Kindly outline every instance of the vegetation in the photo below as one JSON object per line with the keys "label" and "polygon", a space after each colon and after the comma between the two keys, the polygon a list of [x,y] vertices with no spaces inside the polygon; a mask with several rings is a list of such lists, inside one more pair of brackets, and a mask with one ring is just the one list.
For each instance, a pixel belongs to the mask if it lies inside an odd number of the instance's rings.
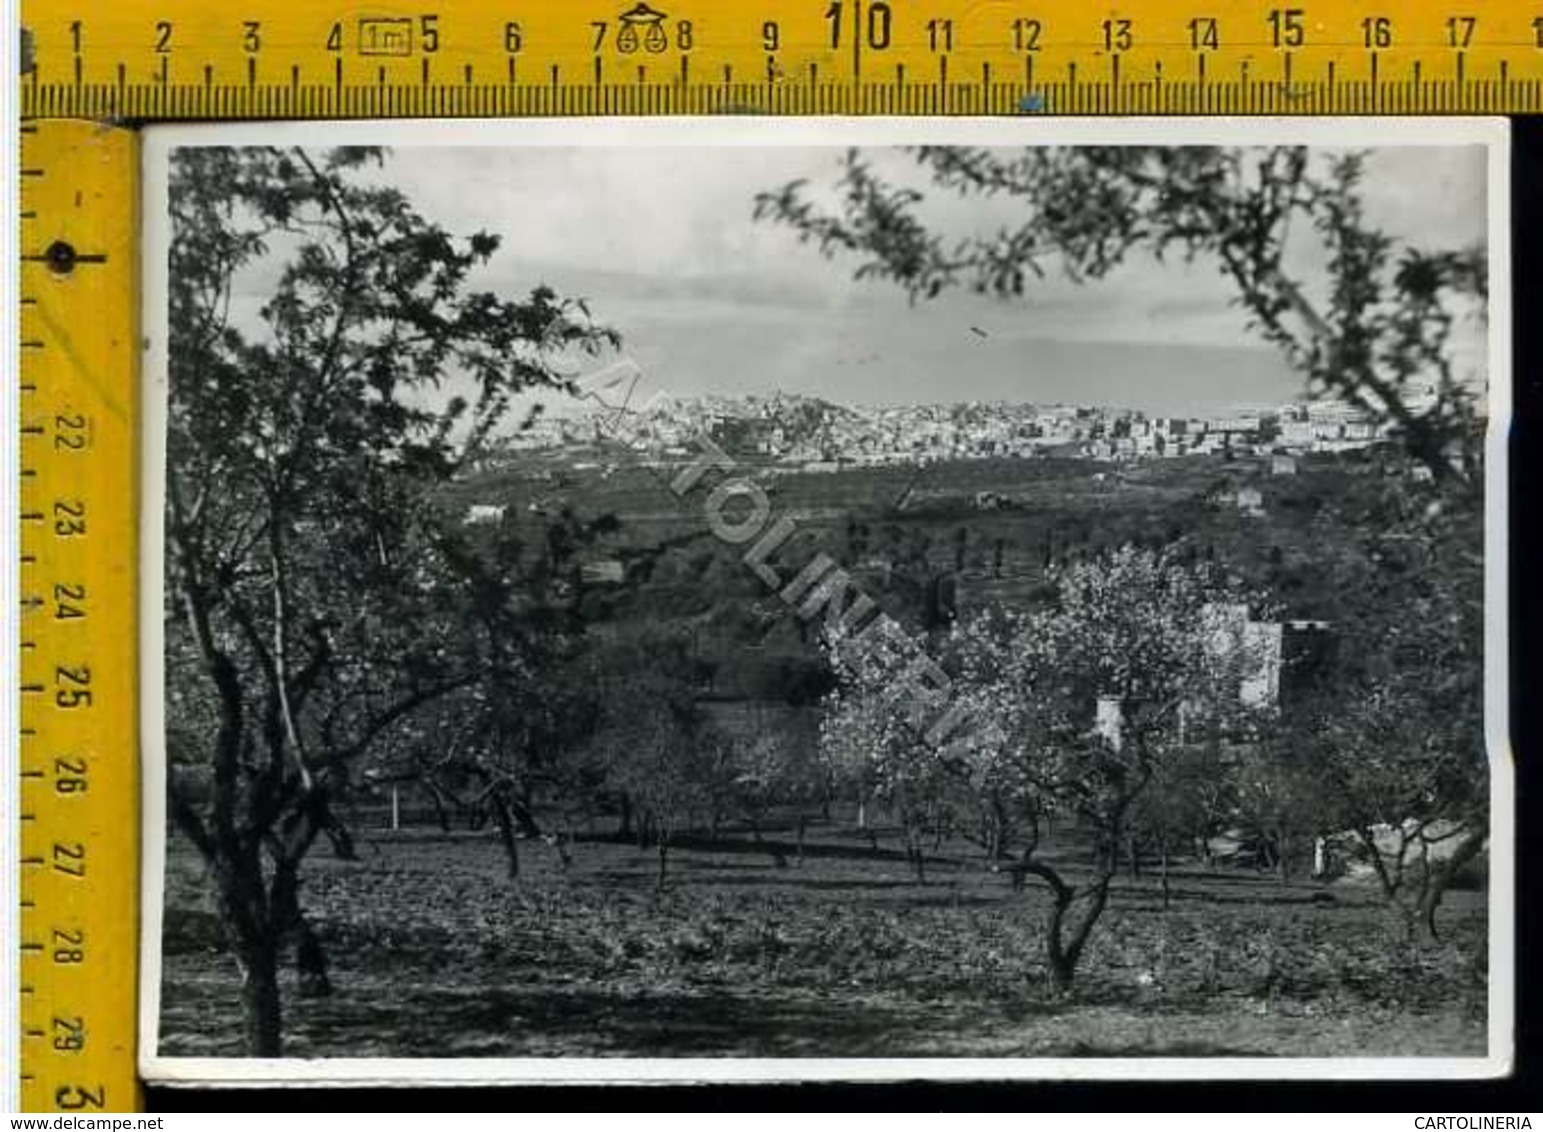
{"label": "vegetation", "polygon": [[[497,840],[465,833],[381,832],[384,812],[361,812],[360,861],[338,861],[323,847],[308,865],[307,895],[337,966],[334,995],[297,1001],[286,1017],[287,1050],[303,1057],[680,1056],[1476,1056],[1485,1051],[1485,933],[1482,895],[1457,892],[1440,942],[1411,951],[1393,939],[1373,889],[1336,887],[1333,903],[1313,902],[1323,888],[1241,869],[1174,863],[1166,910],[1155,878],[1116,879],[1107,911],[1088,944],[1074,997],[1051,995],[1042,938],[1052,898],[1044,888],[1016,890],[963,839],[929,842],[925,884],[915,880],[895,825],[870,821],[882,849],[875,854],[843,805],[828,824],[811,814],[803,868],[778,868],[766,846],[793,853],[796,830],[784,819],[757,845],[743,825],[724,829],[718,842],[681,838],[672,852],[672,884],[658,891],[655,854],[630,841],[579,832],[569,868],[550,850],[530,854],[517,887],[508,886]],[[193,1056],[243,1054],[237,983],[196,860],[175,846],[169,876],[162,1053]],[[1079,883],[1087,845],[1076,837],[1041,846]]]}
{"label": "vegetation", "polygon": [[[1483,702],[1482,512],[1472,399],[1444,361],[1456,307],[1483,290],[1481,257],[1400,249],[1364,224],[1350,156],[1321,169],[1295,151],[921,151],[936,186],[1022,198],[1027,218],[1017,234],[953,245],[913,220],[917,191],[884,185],[858,155],[847,162],[841,213],[818,213],[795,186],[762,198],[761,209],[925,298],[956,282],[1016,293],[1045,261],[1094,279],[1137,250],[1215,257],[1262,328],[1311,379],[1399,422],[1402,445],[1304,461],[1299,475],[1271,477],[1254,461],[1193,458],[1110,467],[1062,457],[761,477],[798,531],[777,553],[784,570],[827,552],[947,677],[964,727],[932,743],[894,671],[845,631],[794,615],[646,469],[535,454],[483,465],[517,392],[566,388],[569,361],[617,342],[580,304],[540,287],[518,300],[477,292],[470,281],[498,247],[494,236],[452,237],[362,172],[381,153],[187,149],[174,161],[166,659],[174,874],[166,926],[169,979],[194,979],[208,999],[169,1005],[167,1051],[199,1052],[179,1011],[212,1008],[243,1053],[363,1053],[347,1029],[390,1014],[383,1053],[451,1053],[403,1031],[392,983],[497,1000],[481,1052],[543,1052],[525,1023],[672,987],[684,1016],[763,995],[844,1047],[801,1052],[897,1052],[861,1027],[841,1032],[793,988],[856,994],[899,1021],[946,1000],[959,1053],[980,1017],[1005,1051],[1046,1050],[1016,1023],[1161,1004],[1202,1017],[1245,1002],[1299,1007],[1290,1039],[1228,1032],[1213,1051],[1316,1051],[1310,1017],[1430,1013],[1441,980],[1466,990],[1441,1019],[1470,1044],[1484,985],[1482,899],[1463,891],[1483,864],[1489,821]],[[1333,648],[1284,659],[1277,696],[1249,695],[1267,658],[1241,628],[1246,616],[1328,621]],[[1281,253],[1293,214],[1326,246],[1335,283],[1322,313],[1308,306]],[[232,297],[275,264],[257,326],[231,319]],[[1408,391],[1435,366],[1439,397],[1418,411]],[[788,1052],[792,1039],[770,1022],[750,1052]],[[1246,517],[1222,500],[1258,488],[1266,514]],[[598,1052],[569,1033],[557,1051]]]}
{"label": "vegetation", "polygon": [[[490,657],[478,652],[465,620],[468,604],[485,609],[477,575],[447,533],[433,498],[502,419],[516,390],[563,384],[554,362],[562,350],[595,348],[612,338],[544,286],[518,302],[471,290],[467,278],[499,245],[486,233],[459,240],[423,219],[395,189],[372,187],[356,174],[377,152],[187,148],[173,162],[167,482],[167,589],[171,808],[179,829],[204,856],[220,897],[221,917],[242,972],[250,1051],[276,1056],[283,1034],[276,965],[285,942],[296,935],[314,987],[325,987],[325,960],[299,906],[299,868],[320,835],[346,857],[353,842],[334,805],[352,769],[412,713],[489,678]],[[260,311],[261,335],[242,331],[230,317],[242,273],[263,260],[283,264]],[[452,372],[469,382],[473,397],[426,397]]]}

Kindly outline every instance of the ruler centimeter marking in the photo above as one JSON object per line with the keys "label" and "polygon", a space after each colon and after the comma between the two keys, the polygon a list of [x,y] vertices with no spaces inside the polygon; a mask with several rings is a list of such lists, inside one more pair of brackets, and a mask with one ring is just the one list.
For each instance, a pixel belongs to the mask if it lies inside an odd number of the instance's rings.
{"label": "ruler centimeter marking", "polygon": [[21,159],[32,175],[22,180],[20,315],[21,772],[20,943],[22,1105],[28,1111],[127,1111],[136,1106],[138,821],[136,592],[137,552],[137,135],[84,122],[28,122],[21,136]]}
{"label": "ruler centimeter marking", "polygon": [[249,11],[192,0],[137,0],[91,8],[44,0],[23,7],[31,51],[22,86],[23,112],[35,116],[154,120],[337,117],[608,115],[745,112],[777,114],[1053,113],[1074,114],[1524,113],[1543,110],[1543,0],[1423,0],[1398,4],[1375,0],[1122,0],[1107,8],[1082,8],[1053,0],[807,0],[534,0],[513,4],[460,0],[382,3],[365,10],[251,2]]}

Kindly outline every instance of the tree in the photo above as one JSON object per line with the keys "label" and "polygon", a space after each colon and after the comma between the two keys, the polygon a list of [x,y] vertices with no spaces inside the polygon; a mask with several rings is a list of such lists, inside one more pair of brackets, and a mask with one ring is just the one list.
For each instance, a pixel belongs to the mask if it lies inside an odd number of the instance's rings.
{"label": "tree", "polygon": [[[921,147],[910,150],[925,179],[940,193],[980,199],[1002,198],[1022,205],[1022,219],[991,234],[942,235],[922,220],[927,194],[912,183],[890,183],[861,151],[848,151],[836,189],[839,203],[829,212],[810,200],[803,181],[757,195],[755,215],[788,225],[827,255],[850,253],[860,257],[856,278],[890,280],[916,301],[960,285],[1003,296],[1022,296],[1055,263],[1075,282],[1102,279],[1136,253],[1210,260],[1228,280],[1257,332],[1277,347],[1315,392],[1332,392],[1396,427],[1409,451],[1439,479],[1479,480],[1483,441],[1474,394],[1456,371],[1451,345],[1453,327],[1470,311],[1481,317],[1488,283],[1483,248],[1426,250],[1397,240],[1367,220],[1361,190],[1366,158],[1359,153],[1313,154],[1303,147],[1077,147],[1005,149]],[[1315,288],[1294,266],[1293,252],[1309,244],[1327,268],[1327,286]],[[1436,388],[1428,405],[1419,394],[1426,384]]]}
{"label": "tree", "polygon": [[671,838],[685,827],[691,813],[713,806],[715,791],[728,768],[728,739],[710,725],[699,699],[710,670],[697,655],[694,639],[688,634],[649,622],[618,629],[591,656],[594,687],[597,691],[597,717],[590,753],[603,769],[606,783],[621,795],[627,815],[635,806],[640,845],[652,840],[658,859],[657,886],[665,887]]}
{"label": "tree", "polygon": [[[1260,661],[1253,648],[1233,634],[1226,612],[1247,606],[1249,595],[1204,565],[1184,565],[1171,553],[1124,548],[1052,570],[1053,597],[1046,605],[1025,611],[983,614],[955,627],[944,647],[954,673],[955,700],[974,725],[947,748],[943,761],[958,775],[1021,782],[1019,807],[1025,829],[1018,873],[1044,881],[1053,894],[1045,941],[1049,982],[1056,994],[1069,992],[1081,954],[1108,901],[1120,849],[1132,828],[1134,806],[1155,779],[1174,773],[1191,743],[1250,740],[1254,721],[1239,692]],[[1041,855],[1041,822],[1047,814],[1074,819],[1093,839],[1092,876],[1075,882],[1064,866]]]}
{"label": "tree", "polygon": [[520,874],[519,838],[541,836],[532,799],[542,786],[557,790],[572,781],[572,770],[563,761],[582,739],[595,707],[587,684],[576,677],[584,642],[582,554],[617,528],[610,514],[587,520],[566,507],[552,513],[509,517],[490,527],[447,530],[443,541],[448,563],[465,584],[462,600],[449,606],[460,624],[457,640],[475,659],[481,678],[447,697],[415,723],[411,754],[415,775],[436,798],[447,797],[464,808],[490,811],[514,881]]}
{"label": "tree", "polygon": [[[298,935],[302,961],[320,950],[300,905],[300,866],[320,835],[346,856],[352,842],[333,807],[355,766],[397,726],[417,712],[486,678],[484,659],[465,647],[456,606],[474,588],[445,539],[438,493],[483,446],[521,389],[563,387],[562,358],[615,343],[615,335],[591,325],[584,307],[540,286],[518,301],[471,289],[471,274],[494,254],[500,241],[486,232],[460,240],[419,215],[399,191],[371,183],[361,170],[384,159],[380,150],[309,151],[212,148],[179,149],[172,159],[166,549],[169,800],[176,825],[202,855],[214,882],[221,919],[240,968],[248,1052],[273,1057],[283,1050],[278,965],[287,941]],[[261,286],[266,295],[255,317],[239,317],[237,297]],[[452,396],[441,387],[451,379],[470,393]]]}
{"label": "tree", "polygon": [[894,680],[874,655],[836,636],[829,640],[829,651],[839,684],[827,695],[820,730],[820,753],[836,779],[856,784],[861,807],[870,794],[884,801],[901,824],[907,858],[919,883],[925,881],[924,833],[948,797],[952,783],[943,760],[907,720],[904,707],[894,696]]}
{"label": "tree", "polygon": [[1289,880],[1295,866],[1310,853],[1314,839],[1332,833],[1333,806],[1325,791],[1324,767],[1320,766],[1318,745],[1302,731],[1301,722],[1285,719],[1269,730],[1260,743],[1241,753],[1233,770],[1237,818],[1244,835],[1257,850],[1259,867],[1272,867],[1283,885]]}
{"label": "tree", "polygon": [[1156,849],[1159,857],[1159,877],[1165,909],[1171,901],[1169,865],[1177,850],[1196,851],[1209,860],[1211,839],[1223,830],[1225,820],[1236,813],[1237,773],[1234,759],[1227,754],[1218,741],[1186,743],[1155,768],[1149,785],[1134,800],[1129,820],[1133,838]]}
{"label": "tree", "polygon": [[1435,938],[1440,901],[1457,874],[1483,851],[1489,835],[1489,772],[1484,730],[1484,585],[1482,512],[1443,487],[1411,485],[1396,478],[1364,514],[1324,516],[1324,525],[1342,527],[1338,539],[1351,550],[1336,565],[1332,582],[1346,598],[1345,645],[1328,686],[1306,707],[1303,730],[1323,773],[1327,815],[1355,838],[1383,893],[1413,935]]}

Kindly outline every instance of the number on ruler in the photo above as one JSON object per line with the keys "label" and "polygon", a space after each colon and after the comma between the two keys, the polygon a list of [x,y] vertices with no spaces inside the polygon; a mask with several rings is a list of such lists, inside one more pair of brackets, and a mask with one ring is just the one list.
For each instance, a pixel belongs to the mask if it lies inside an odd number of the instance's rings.
{"label": "number on ruler", "polygon": [[868,7],[866,26],[868,47],[875,50],[884,50],[890,46],[892,13],[889,5],[882,0],[878,0]]}
{"label": "number on ruler", "polygon": [[85,933],[83,929],[65,929],[56,927],[52,929],[53,945],[53,961],[60,965],[71,965],[83,963],[85,958]]}
{"label": "number on ruler", "polygon": [[99,1084],[93,1087],[71,1084],[66,1084],[58,1087],[55,1093],[55,1103],[59,1108],[67,1110],[78,1110],[87,1108],[100,1109],[105,1108],[105,1087]]}
{"label": "number on ruler", "polygon": [[[877,0],[868,7],[866,25],[866,45],[872,50],[885,50],[890,46],[892,30],[892,11],[886,0]],[[841,0],[834,0],[826,10],[825,18],[831,25],[830,45],[832,49],[839,48],[841,41],[841,29],[844,4]]]}
{"label": "number on ruler", "polygon": [[1382,16],[1367,17],[1362,20],[1363,44],[1366,48],[1386,48],[1391,46],[1393,41],[1392,32],[1392,18]]}
{"label": "number on ruler", "polygon": [[90,668],[84,665],[76,666],[57,665],[55,669],[55,682],[56,686],[55,703],[61,709],[73,709],[91,706],[92,701]]}
{"label": "number on ruler", "polygon": [[82,584],[66,583],[54,583],[53,592],[55,607],[55,620],[81,619],[85,617],[86,586]]}
{"label": "number on ruler", "polygon": [[79,499],[61,499],[54,502],[53,507],[55,536],[63,538],[82,536],[86,534],[85,505],[84,501]]}
{"label": "number on ruler", "polygon": [[55,793],[62,795],[72,795],[86,792],[88,781],[88,763],[85,756],[71,756],[61,755],[54,758],[54,767]]}
{"label": "number on ruler", "polygon": [[1015,50],[1022,52],[1036,52],[1040,50],[1040,38],[1042,30],[1042,25],[1040,20],[1032,18],[1020,18],[1014,20],[1012,24]]}
{"label": "number on ruler", "polygon": [[1217,17],[1197,17],[1190,20],[1188,25],[1190,40],[1190,45],[1193,50],[1213,50],[1219,47],[1219,31]]}
{"label": "number on ruler", "polygon": [[1305,41],[1304,10],[1299,8],[1272,9],[1267,17],[1271,27],[1272,43],[1273,47],[1301,47]]}
{"label": "number on ruler", "polygon": [[1131,48],[1133,41],[1131,19],[1116,19],[1103,20],[1102,27],[1104,49],[1110,51],[1125,51]]}
{"label": "number on ruler", "polygon": [[84,1020],[80,1015],[66,1016],[54,1015],[52,1019],[53,1035],[52,1045],[55,1050],[61,1052],[78,1053],[85,1047],[86,1039]]}
{"label": "number on ruler", "polygon": [[1470,46],[1477,21],[1475,16],[1452,16],[1446,20],[1447,40],[1449,46],[1458,49],[1463,49]]}
{"label": "number on ruler", "polygon": [[65,875],[81,878],[85,876],[85,860],[86,852],[84,844],[80,842],[55,842],[52,847],[53,867],[55,871]]}
{"label": "number on ruler", "polygon": [[89,419],[85,414],[73,413],[60,413],[55,416],[54,448],[58,450],[81,451],[89,445]]}
{"label": "number on ruler", "polygon": [[952,51],[953,46],[953,21],[949,19],[930,19],[927,25],[930,50],[936,53]]}

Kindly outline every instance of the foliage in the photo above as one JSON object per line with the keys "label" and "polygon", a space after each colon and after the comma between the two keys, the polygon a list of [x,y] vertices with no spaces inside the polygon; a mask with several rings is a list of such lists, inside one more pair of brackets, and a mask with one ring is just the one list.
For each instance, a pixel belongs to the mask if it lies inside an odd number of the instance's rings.
{"label": "foliage", "polygon": [[[1051,977],[1062,990],[1068,988],[1084,945],[1106,902],[1117,850],[1129,828],[1131,807],[1157,773],[1197,738],[1236,737],[1249,720],[1239,690],[1259,660],[1241,640],[1232,640],[1220,612],[1247,606],[1247,595],[1203,565],[1183,565],[1172,555],[1126,547],[1100,559],[1080,561],[1052,570],[1053,599],[1037,609],[982,614],[958,624],[940,641],[940,654],[953,671],[953,703],[972,724],[941,752],[927,743],[877,651],[836,636],[830,650],[842,687],[832,696],[824,740],[832,757],[865,770],[878,790],[906,811],[962,785],[990,810],[1013,813],[1025,831],[1018,873],[1036,876],[1052,888],[1056,912],[1046,936]],[[1038,856],[1041,817],[1053,815],[1076,821],[1092,834],[1097,861],[1096,876],[1083,886],[1070,884],[1057,868]]]}
{"label": "foliage", "polygon": [[1353,612],[1343,631],[1347,645],[1331,685],[1306,709],[1315,762],[1325,769],[1319,791],[1339,828],[1352,832],[1388,898],[1405,911],[1413,927],[1434,936],[1436,911],[1446,887],[1486,845],[1489,826],[1489,778],[1484,726],[1484,589],[1482,513],[1474,496],[1435,486],[1425,490],[1391,485],[1372,516],[1352,516],[1356,533],[1342,540],[1355,549],[1338,563],[1337,579]]}
{"label": "foliage", "polygon": [[630,819],[636,808],[640,837],[652,837],[658,851],[660,887],[665,883],[670,837],[685,828],[692,813],[713,807],[731,774],[729,740],[709,722],[700,699],[711,670],[699,655],[693,635],[648,622],[617,631],[591,652],[589,678],[595,691],[597,716],[590,752],[605,783],[620,794]]}

